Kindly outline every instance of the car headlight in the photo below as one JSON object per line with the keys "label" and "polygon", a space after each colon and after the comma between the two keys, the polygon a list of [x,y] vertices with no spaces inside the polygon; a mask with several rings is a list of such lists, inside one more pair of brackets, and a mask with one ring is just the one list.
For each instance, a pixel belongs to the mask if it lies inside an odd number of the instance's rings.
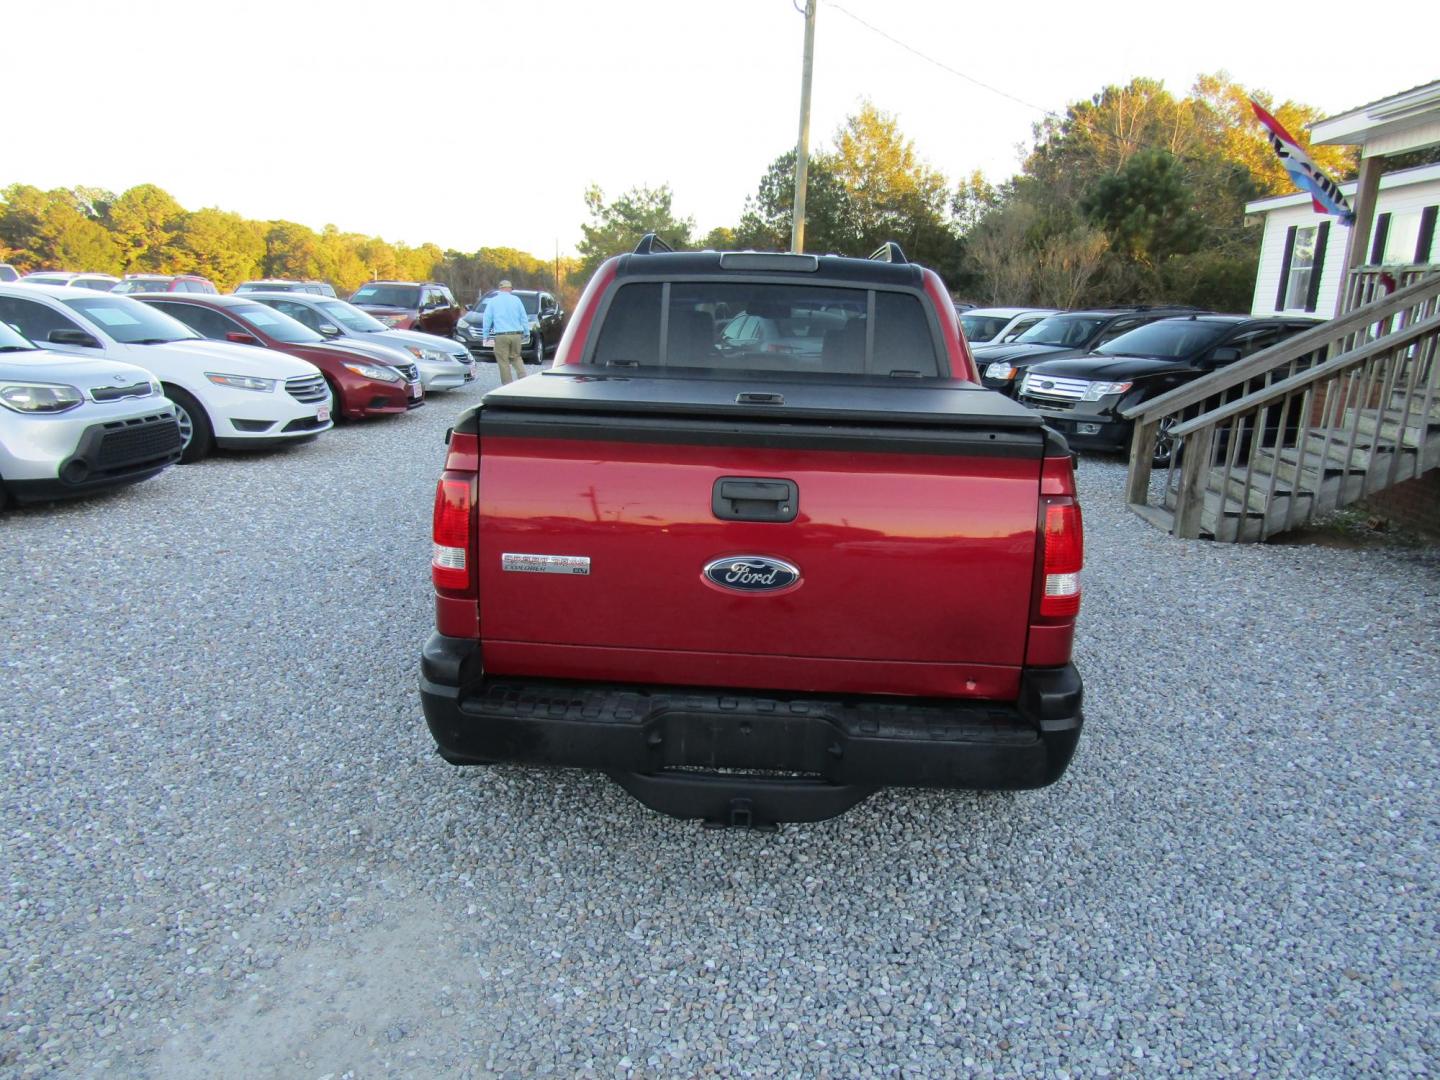
{"label": "car headlight", "polygon": [[152,379],[149,384],[151,389],[151,395],[158,396],[163,394],[163,388],[160,382],[157,380]]}
{"label": "car headlight", "polygon": [[76,387],[62,384],[26,383],[12,383],[0,386],[0,403],[14,411],[22,413],[60,413],[79,406],[85,398]]}
{"label": "car headlight", "polygon": [[394,369],[380,365],[347,362],[342,365],[349,371],[366,378],[391,383],[401,381],[401,376]]}
{"label": "car headlight", "polygon": [[403,317],[396,315],[382,315],[377,317],[380,322],[385,325],[392,328],[402,321]]}
{"label": "car headlight", "polygon": [[233,388],[262,392],[273,392],[278,380],[248,376],[206,372],[206,376],[212,383]]}
{"label": "car headlight", "polygon": [[1005,381],[1013,380],[1018,372],[1013,365],[1005,361],[997,361],[987,365],[984,377]]}
{"label": "car headlight", "polygon": [[1133,382],[1090,382],[1085,392],[1083,400],[1088,401],[1096,401],[1105,396],[1123,394],[1132,387]]}
{"label": "car headlight", "polygon": [[416,360],[424,360],[431,363],[444,363],[450,359],[447,355],[439,351],[416,345],[406,345],[407,349]]}

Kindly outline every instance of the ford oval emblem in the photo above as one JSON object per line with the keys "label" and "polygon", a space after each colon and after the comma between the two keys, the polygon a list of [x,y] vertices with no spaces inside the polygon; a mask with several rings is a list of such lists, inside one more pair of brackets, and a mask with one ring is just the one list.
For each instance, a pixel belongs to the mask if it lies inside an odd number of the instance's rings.
{"label": "ford oval emblem", "polygon": [[791,588],[800,581],[800,572],[797,566],[767,556],[728,556],[713,561],[704,566],[703,575],[710,583],[725,590],[745,593],[774,592]]}

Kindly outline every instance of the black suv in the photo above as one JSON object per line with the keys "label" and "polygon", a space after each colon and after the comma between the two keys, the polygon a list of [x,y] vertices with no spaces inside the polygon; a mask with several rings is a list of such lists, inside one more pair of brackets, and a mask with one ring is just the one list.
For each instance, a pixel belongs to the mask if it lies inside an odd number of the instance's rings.
{"label": "black suv", "polygon": [[[564,331],[565,313],[554,296],[549,292],[538,290],[514,289],[512,294],[520,299],[531,321],[529,338],[522,351],[530,363],[543,364],[547,356],[553,353]],[[497,290],[490,290],[480,296],[475,305],[462,317],[454,335],[478,359],[494,362],[493,344],[486,346],[481,331],[485,307],[490,298],[497,294]]]}
{"label": "black suv", "polygon": [[374,317],[390,329],[421,331],[445,337],[453,336],[463,311],[447,286],[438,282],[371,281],[360,287],[350,298],[350,302]]}
{"label": "black suv", "polygon": [[1045,318],[1010,343],[975,347],[973,355],[985,386],[1015,398],[1021,378],[1030,365],[1043,361],[1083,355],[1124,334],[1148,323],[1171,317],[1200,313],[1197,308],[1168,306],[1164,307],[1133,307],[1064,312]]}
{"label": "black suv", "polygon": [[[1122,418],[1122,412],[1317,325],[1319,320],[1206,314],[1164,319],[1138,328],[1112,340],[1085,356],[1032,363],[1021,382],[1018,401],[1042,414],[1047,424],[1063,434],[1073,448],[1123,452],[1131,446],[1133,422]],[[1171,442],[1166,431],[1160,431],[1153,463],[1168,464],[1171,454]]]}

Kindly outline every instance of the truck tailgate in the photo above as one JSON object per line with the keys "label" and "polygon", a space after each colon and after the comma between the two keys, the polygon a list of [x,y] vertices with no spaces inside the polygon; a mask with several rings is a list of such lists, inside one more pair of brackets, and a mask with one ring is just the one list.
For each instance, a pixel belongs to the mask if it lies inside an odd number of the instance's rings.
{"label": "truck tailgate", "polygon": [[492,673],[839,692],[1001,697],[1013,694],[1025,651],[1036,553],[1037,502],[1046,435],[1034,415],[971,384],[828,383],[763,379],[645,379],[548,374],[489,394],[480,413],[479,552],[480,623],[486,669]]}

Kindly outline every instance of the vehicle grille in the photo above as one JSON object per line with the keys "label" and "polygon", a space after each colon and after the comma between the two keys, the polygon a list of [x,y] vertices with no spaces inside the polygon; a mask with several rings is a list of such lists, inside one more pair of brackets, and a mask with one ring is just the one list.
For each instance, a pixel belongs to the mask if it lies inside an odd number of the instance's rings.
{"label": "vehicle grille", "polygon": [[1021,385],[1021,394],[1035,397],[1075,401],[1082,400],[1090,384],[1088,380],[1063,378],[1041,374],[1027,373]]}
{"label": "vehicle grille", "polygon": [[131,398],[143,398],[151,395],[154,391],[150,381],[140,381],[126,386],[109,386],[95,387],[90,390],[90,396],[94,402],[106,402]]}
{"label": "vehicle grille", "polygon": [[321,421],[316,417],[303,417],[290,421],[281,430],[287,433],[308,431],[324,429],[330,426],[330,420]]}
{"label": "vehicle grille", "polygon": [[93,467],[100,471],[119,469],[145,460],[165,457],[181,447],[181,438],[177,422],[173,415],[158,414],[129,420],[109,422],[103,425],[105,431],[95,456]]}
{"label": "vehicle grille", "polygon": [[416,381],[419,377],[418,367],[414,364],[400,364],[396,365],[392,365],[402,376],[407,381]]}
{"label": "vehicle grille", "polygon": [[285,387],[288,393],[297,400],[306,403],[320,403],[329,399],[329,391],[323,376],[318,375],[294,377],[286,380]]}
{"label": "vehicle grille", "polygon": [[1047,411],[1072,411],[1076,406],[1076,402],[1069,400],[1042,398],[1027,395],[1022,393],[1019,398],[1021,404]]}

